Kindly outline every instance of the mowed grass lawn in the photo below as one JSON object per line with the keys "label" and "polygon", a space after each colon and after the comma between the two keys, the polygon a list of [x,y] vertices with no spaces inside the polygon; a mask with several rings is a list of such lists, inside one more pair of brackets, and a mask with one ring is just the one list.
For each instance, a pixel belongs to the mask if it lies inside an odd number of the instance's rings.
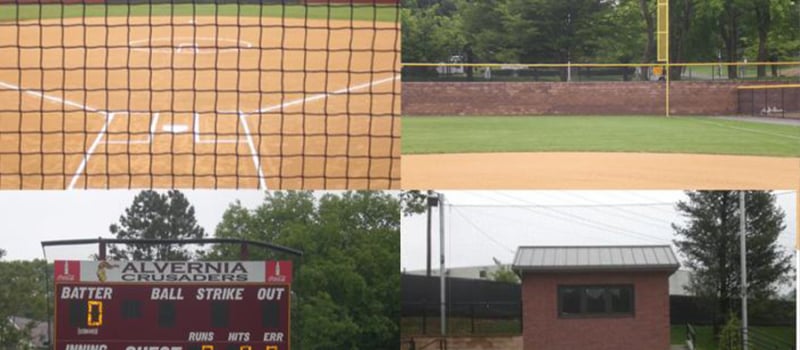
{"label": "mowed grass lawn", "polygon": [[496,117],[427,117],[403,116],[403,154],[511,152],[638,152],[671,153],[724,154],[792,157],[800,156],[800,126],[780,125],[713,118],[691,117],[628,117],[604,116],[582,117],[576,116]]}
{"label": "mowed grass lawn", "polygon": [[[710,326],[695,326],[696,338],[696,350],[714,350],[718,349],[718,345],[713,336],[713,328]],[[795,344],[795,329],[792,327],[751,327],[753,331],[759,334],[766,334],[772,337],[783,340],[788,343]],[[685,344],[686,334],[686,327],[682,325],[673,325],[671,328],[671,344]]]}
{"label": "mowed grass lawn", "polygon": [[91,17],[164,16],[252,16],[298,18],[345,20],[380,21],[397,22],[399,17],[397,8],[392,6],[354,5],[272,5],[238,4],[144,4],[70,4],[66,5],[56,4],[42,4],[0,5],[0,21],[13,21],[22,20],[80,17]]}

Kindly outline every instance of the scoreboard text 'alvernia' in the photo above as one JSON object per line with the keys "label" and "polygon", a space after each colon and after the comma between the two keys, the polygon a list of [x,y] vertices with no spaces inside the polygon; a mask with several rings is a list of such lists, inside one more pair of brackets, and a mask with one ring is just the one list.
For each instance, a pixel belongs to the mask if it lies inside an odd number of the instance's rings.
{"label": "scoreboard text 'alvernia'", "polygon": [[127,261],[55,261],[55,350],[289,350],[289,344],[292,267],[291,261],[159,262]]}

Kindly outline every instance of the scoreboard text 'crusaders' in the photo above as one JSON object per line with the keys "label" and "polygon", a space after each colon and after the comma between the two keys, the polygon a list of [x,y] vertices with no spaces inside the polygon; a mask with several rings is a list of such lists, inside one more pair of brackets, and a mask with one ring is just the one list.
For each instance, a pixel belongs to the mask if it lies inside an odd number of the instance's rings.
{"label": "scoreboard text 'crusaders'", "polygon": [[291,261],[166,262],[102,261],[55,261],[55,350],[289,350],[290,302],[292,272]]}

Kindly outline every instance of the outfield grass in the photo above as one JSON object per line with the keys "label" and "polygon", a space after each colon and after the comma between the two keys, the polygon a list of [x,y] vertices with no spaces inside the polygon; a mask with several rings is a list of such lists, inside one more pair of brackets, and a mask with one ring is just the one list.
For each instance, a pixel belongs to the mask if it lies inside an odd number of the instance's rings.
{"label": "outfield grass", "polygon": [[71,4],[67,5],[55,4],[27,4],[25,5],[0,5],[0,21],[9,21],[39,19],[106,16],[113,17],[142,16],[188,16],[192,15],[203,16],[253,16],[322,19],[333,19],[375,21],[384,21],[393,22],[398,20],[397,7],[387,6],[311,5],[307,6],[299,5],[211,4],[143,4],[130,5],[126,4]]}
{"label": "outfield grass", "polygon": [[[718,345],[713,336],[713,328],[710,326],[695,326],[696,338],[696,350],[716,350]],[[750,327],[755,331],[768,334],[777,338],[782,339],[789,343],[795,343],[795,329],[792,327]],[[686,334],[686,327],[682,325],[673,325],[671,328],[671,344],[685,344]]]}
{"label": "outfield grass", "polygon": [[637,152],[670,153],[723,154],[800,157],[800,126],[778,125],[752,122],[692,117],[579,117],[548,116],[544,117],[403,117],[403,154],[511,152]]}

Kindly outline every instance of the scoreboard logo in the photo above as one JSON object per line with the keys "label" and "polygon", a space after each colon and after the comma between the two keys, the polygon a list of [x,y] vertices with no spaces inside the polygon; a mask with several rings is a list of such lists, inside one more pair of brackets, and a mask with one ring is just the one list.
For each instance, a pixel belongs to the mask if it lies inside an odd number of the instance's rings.
{"label": "scoreboard logo", "polygon": [[[267,265],[267,274],[266,281],[272,283],[291,283],[291,274],[292,268],[291,261],[268,261],[266,267]],[[282,274],[282,269],[284,270]]]}
{"label": "scoreboard logo", "polygon": [[55,275],[55,280],[58,281],[68,282],[69,281],[78,281],[80,274],[80,261],[64,261],[58,260],[54,262]]}
{"label": "scoreboard logo", "polygon": [[119,265],[115,265],[110,263],[106,261],[100,261],[97,266],[97,270],[96,275],[99,281],[104,283],[107,279],[107,274],[106,270],[115,268],[119,267]]}

